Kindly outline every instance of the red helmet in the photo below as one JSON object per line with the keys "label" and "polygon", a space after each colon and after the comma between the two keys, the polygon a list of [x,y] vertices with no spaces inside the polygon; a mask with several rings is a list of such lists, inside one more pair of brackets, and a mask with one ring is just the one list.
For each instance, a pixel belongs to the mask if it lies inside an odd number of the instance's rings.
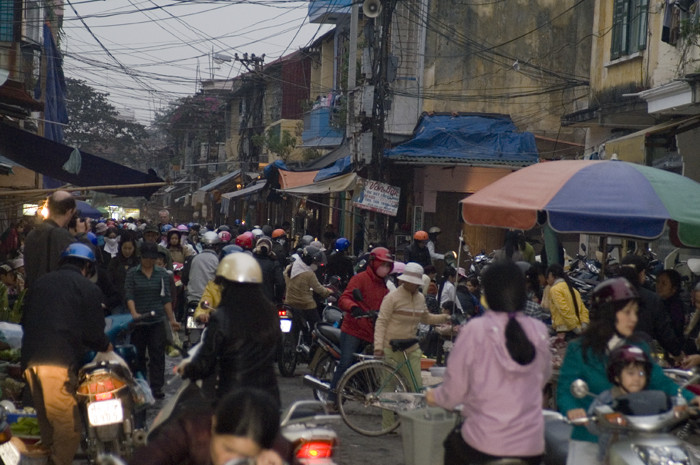
{"label": "red helmet", "polygon": [[613,350],[610,354],[607,367],[607,376],[609,381],[614,384],[618,384],[621,371],[627,366],[634,363],[642,364],[646,372],[646,383],[648,385],[652,368],[651,362],[647,354],[640,347],[629,345],[624,345]]}
{"label": "red helmet", "polygon": [[253,250],[253,242],[254,238],[253,234],[249,231],[248,231],[236,237],[235,241],[235,245],[239,246],[246,250]]}
{"label": "red helmet", "polygon": [[275,239],[282,236],[286,235],[286,233],[284,229],[279,228],[274,230],[273,230],[271,234],[272,239]]}
{"label": "red helmet", "polygon": [[422,230],[419,230],[414,233],[414,239],[420,241],[429,240],[429,237],[427,232]]}
{"label": "red helmet", "polygon": [[607,303],[621,302],[635,299],[639,299],[639,295],[637,291],[627,279],[620,277],[619,277],[606,280],[597,285],[594,289],[592,295],[592,300],[593,306],[598,307]]}

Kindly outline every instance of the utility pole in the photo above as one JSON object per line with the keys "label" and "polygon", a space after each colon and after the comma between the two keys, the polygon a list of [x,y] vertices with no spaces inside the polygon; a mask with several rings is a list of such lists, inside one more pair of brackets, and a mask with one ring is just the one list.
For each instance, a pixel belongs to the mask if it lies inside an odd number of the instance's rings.
{"label": "utility pole", "polygon": [[241,174],[251,171],[252,165],[257,169],[260,158],[261,147],[252,142],[253,136],[264,134],[264,125],[263,112],[265,89],[265,81],[263,73],[263,65],[265,54],[261,56],[257,56],[253,54],[244,53],[241,58],[236,53],[233,60],[241,62],[246,69],[252,74],[252,77],[243,77],[244,80],[252,80],[252,89],[251,96],[245,99],[246,105],[245,112],[240,122],[239,131],[240,137],[238,151],[241,170]]}

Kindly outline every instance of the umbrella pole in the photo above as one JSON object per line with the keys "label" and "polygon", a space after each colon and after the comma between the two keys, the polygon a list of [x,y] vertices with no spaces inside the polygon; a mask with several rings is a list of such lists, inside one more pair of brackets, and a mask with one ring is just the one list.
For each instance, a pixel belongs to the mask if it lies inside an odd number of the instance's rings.
{"label": "umbrella pole", "polygon": [[[459,270],[461,258],[461,254],[463,241],[463,230],[460,230],[459,240],[459,244],[457,254],[457,259],[456,266],[457,276],[456,283],[458,283],[459,279]],[[456,308],[456,298],[454,302],[453,300],[453,306],[452,313],[453,315]],[[451,333],[451,340],[453,339],[453,335]]]}
{"label": "umbrella pole", "polygon": [[605,280],[606,270],[607,257],[608,253],[607,248],[607,236],[603,236],[602,239],[602,246],[603,250],[602,257],[601,270],[599,278],[599,282]]}

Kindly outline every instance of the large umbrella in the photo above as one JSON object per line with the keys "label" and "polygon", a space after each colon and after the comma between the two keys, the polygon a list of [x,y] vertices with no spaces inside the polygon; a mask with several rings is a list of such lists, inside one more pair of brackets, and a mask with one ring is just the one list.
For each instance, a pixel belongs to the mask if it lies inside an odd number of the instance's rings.
{"label": "large umbrella", "polygon": [[76,200],[76,205],[78,212],[79,217],[87,217],[95,219],[98,219],[104,216],[103,213],[98,210],[86,202],[80,200]]}
{"label": "large umbrella", "polygon": [[463,219],[470,224],[529,230],[539,222],[547,221],[554,231],[622,236],[651,240],[659,237],[668,222],[671,239],[677,246],[700,247],[700,184],[690,179],[668,171],[621,161],[570,160],[538,163],[521,169],[502,178],[461,201]]}

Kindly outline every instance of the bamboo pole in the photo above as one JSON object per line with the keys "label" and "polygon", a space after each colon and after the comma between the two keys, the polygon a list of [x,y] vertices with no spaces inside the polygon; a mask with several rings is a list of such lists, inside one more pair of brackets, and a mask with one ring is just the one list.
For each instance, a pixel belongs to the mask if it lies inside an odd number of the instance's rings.
{"label": "bamboo pole", "polygon": [[50,189],[37,189],[15,190],[4,190],[0,191],[0,196],[14,195],[19,194],[34,194],[49,193],[61,190],[66,191],[71,191],[94,190],[96,191],[108,189],[123,189],[145,187],[160,187],[169,184],[165,182],[155,182],[153,183],[142,183],[138,184],[116,185],[89,186],[81,187],[62,187]]}

